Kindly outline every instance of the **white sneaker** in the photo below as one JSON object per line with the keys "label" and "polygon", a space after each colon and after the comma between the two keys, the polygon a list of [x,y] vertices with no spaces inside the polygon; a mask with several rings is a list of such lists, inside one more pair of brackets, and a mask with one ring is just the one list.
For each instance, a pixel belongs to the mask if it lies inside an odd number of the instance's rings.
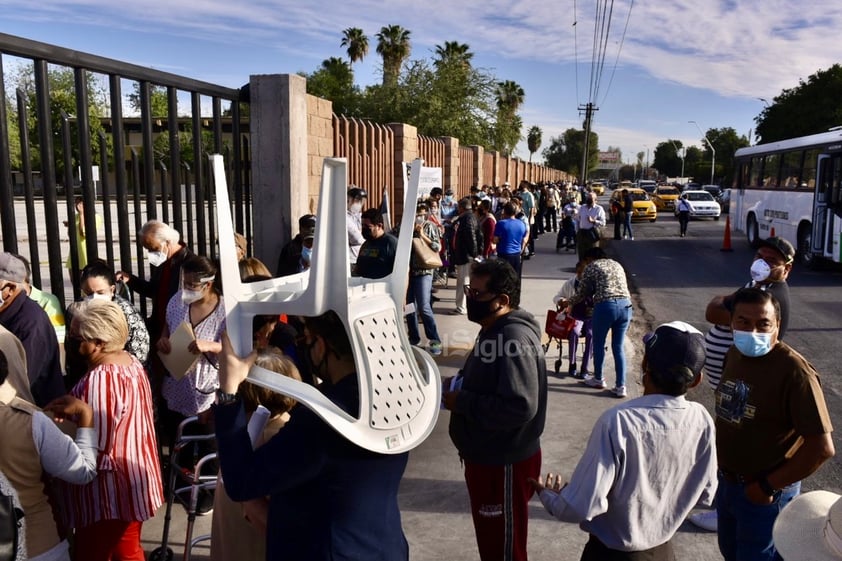
{"label": "white sneaker", "polygon": [[607,387],[605,383],[604,379],[598,379],[591,375],[587,375],[579,382],[593,388],[600,389],[604,389]]}
{"label": "white sneaker", "polygon": [[614,388],[613,387],[612,391],[615,396],[619,398],[624,398],[628,395],[627,394],[626,386],[618,386]]}
{"label": "white sneaker", "polygon": [[710,532],[717,532],[718,528],[718,519],[716,510],[708,510],[710,511],[705,511],[693,513],[688,516],[688,520],[695,525]]}

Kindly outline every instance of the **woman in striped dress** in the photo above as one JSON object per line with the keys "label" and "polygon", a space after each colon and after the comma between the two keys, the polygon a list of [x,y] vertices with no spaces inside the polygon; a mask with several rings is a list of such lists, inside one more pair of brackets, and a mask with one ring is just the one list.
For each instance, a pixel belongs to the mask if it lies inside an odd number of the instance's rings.
{"label": "woman in striped dress", "polygon": [[152,396],[147,375],[138,358],[123,350],[129,333],[125,316],[119,305],[111,301],[93,300],[80,305],[71,324],[69,337],[79,338],[79,351],[88,363],[88,371],[70,392],[93,408],[97,443],[97,476],[91,483],[84,485],[63,484],[69,526],[76,528],[73,561],[144,561],[144,554],[140,541],[142,522],[152,517],[164,500],[153,418]]}

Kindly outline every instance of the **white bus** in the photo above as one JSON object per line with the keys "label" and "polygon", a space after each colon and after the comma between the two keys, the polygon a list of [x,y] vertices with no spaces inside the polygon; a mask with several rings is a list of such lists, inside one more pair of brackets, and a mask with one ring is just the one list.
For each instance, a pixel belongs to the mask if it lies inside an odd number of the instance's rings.
{"label": "white bus", "polygon": [[842,164],[842,129],[833,131],[738,149],[735,155],[737,170],[731,195],[730,216],[737,230],[745,233],[750,244],[755,247],[758,241],[773,234],[788,240],[796,248],[800,261],[809,267],[822,258],[838,262],[842,261]]}

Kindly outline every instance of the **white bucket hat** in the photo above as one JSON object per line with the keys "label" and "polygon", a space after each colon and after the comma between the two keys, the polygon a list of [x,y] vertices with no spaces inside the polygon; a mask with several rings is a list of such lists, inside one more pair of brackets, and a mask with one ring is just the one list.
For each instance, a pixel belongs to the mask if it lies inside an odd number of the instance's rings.
{"label": "white bucket hat", "polygon": [[814,491],[800,495],[787,505],[778,516],[773,527],[773,539],[775,547],[785,561],[837,561],[842,559],[842,496],[826,491]]}

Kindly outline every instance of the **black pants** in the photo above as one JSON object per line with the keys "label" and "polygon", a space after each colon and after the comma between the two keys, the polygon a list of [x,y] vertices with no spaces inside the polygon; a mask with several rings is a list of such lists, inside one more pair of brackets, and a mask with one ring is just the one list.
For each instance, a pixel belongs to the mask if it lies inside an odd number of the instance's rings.
{"label": "black pants", "polygon": [[545,214],[545,230],[548,232],[556,232],[558,228],[557,227],[557,207],[547,207]]}
{"label": "black pants", "polygon": [[680,235],[686,235],[687,227],[689,220],[689,211],[680,211],[678,218],[680,225]]}
{"label": "black pants", "polygon": [[621,227],[624,221],[624,212],[618,212],[613,216],[614,226],[614,240],[621,240],[622,238],[621,231]]}
{"label": "black pants", "polygon": [[643,551],[629,552],[611,549],[607,547],[597,538],[592,534],[586,545],[581,557],[581,561],[675,561],[676,558],[674,550],[670,541],[650,549]]}

